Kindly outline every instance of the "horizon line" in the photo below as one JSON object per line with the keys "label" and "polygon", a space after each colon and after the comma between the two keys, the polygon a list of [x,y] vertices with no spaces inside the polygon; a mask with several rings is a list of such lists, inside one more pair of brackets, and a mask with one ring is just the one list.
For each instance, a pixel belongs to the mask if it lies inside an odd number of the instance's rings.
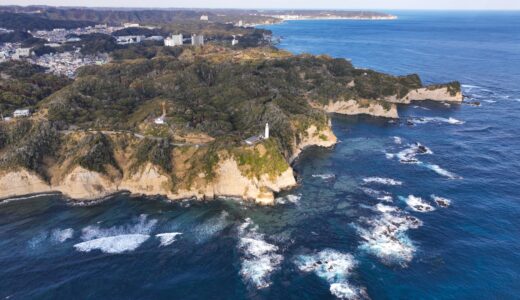
{"label": "horizon line", "polygon": [[130,6],[121,7],[115,6],[89,6],[85,5],[77,6],[62,5],[58,6],[54,5],[38,4],[23,5],[17,4],[2,4],[0,7],[41,7],[64,8],[76,8],[99,9],[112,9],[131,10],[135,9],[152,10],[162,10],[167,9],[171,10],[175,9],[186,10],[192,9],[193,10],[257,10],[292,10],[339,11],[353,11],[374,12],[378,12],[379,10],[394,11],[447,11],[476,12],[480,11],[484,12],[488,11],[499,12],[520,12],[520,8],[507,9],[505,8],[432,8],[312,8],[308,7],[304,8],[291,8],[283,7],[277,8],[273,7],[269,8],[248,8],[226,7],[186,7],[164,6],[152,7]]}

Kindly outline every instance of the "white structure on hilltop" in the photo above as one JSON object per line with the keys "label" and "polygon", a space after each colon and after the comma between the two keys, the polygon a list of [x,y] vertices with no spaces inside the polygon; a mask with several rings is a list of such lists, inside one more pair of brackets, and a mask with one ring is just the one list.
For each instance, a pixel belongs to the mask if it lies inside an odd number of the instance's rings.
{"label": "white structure on hilltop", "polygon": [[29,109],[18,109],[14,111],[13,116],[13,117],[17,118],[24,117],[28,117],[32,114],[31,113]]}
{"label": "white structure on hilltop", "polygon": [[233,40],[231,41],[231,45],[234,46],[238,44],[238,40],[236,38],[234,34],[233,36]]}
{"label": "white structure on hilltop", "polygon": [[209,19],[208,15],[201,15],[200,20],[203,21],[208,21]]}
{"label": "white structure on hilltop", "polygon": [[19,59],[23,57],[27,57],[31,56],[31,48],[17,48],[15,51],[14,56],[13,54],[13,59]]}
{"label": "white structure on hilltop", "polygon": [[191,44],[194,46],[200,46],[204,45],[204,37],[203,35],[199,35],[193,34],[191,38]]}
{"label": "white structure on hilltop", "polygon": [[162,125],[166,124],[165,120],[166,114],[165,102],[163,102],[162,105],[162,115],[154,120],[154,123],[158,125]]}
{"label": "white structure on hilltop", "polygon": [[138,43],[142,42],[145,38],[145,36],[141,36],[137,35],[135,36],[118,36],[116,39],[118,44],[123,44],[121,45],[127,44],[131,44]]}
{"label": "white structure on hilltop", "polygon": [[265,126],[264,139],[269,139],[269,125],[267,122]]}
{"label": "white structure on hilltop", "polygon": [[139,27],[141,26],[137,23],[124,23],[123,26],[125,28],[132,28]]}
{"label": "white structure on hilltop", "polygon": [[183,45],[183,35],[181,34],[177,34],[179,35],[172,35],[172,36],[165,39],[164,41],[164,45],[172,47],[173,46],[178,46]]}

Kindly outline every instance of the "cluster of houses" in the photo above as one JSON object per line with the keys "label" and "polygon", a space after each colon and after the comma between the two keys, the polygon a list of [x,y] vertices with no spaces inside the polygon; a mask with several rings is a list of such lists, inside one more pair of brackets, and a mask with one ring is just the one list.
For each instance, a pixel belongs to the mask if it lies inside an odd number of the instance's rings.
{"label": "cluster of houses", "polygon": [[204,45],[204,36],[202,35],[193,34],[192,33],[191,38],[184,38],[182,34],[177,34],[166,38],[164,41],[164,45],[169,47],[180,46],[184,45],[186,42],[189,43],[194,46],[200,46]]}

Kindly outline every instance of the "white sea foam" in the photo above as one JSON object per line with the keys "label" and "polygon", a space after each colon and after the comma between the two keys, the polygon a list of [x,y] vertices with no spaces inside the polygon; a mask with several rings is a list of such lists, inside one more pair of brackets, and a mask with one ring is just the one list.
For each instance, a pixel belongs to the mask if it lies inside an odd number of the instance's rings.
{"label": "white sea foam", "polygon": [[451,200],[446,198],[437,196],[433,194],[430,196],[435,203],[440,207],[441,207],[445,208],[451,205]]}
{"label": "white sea foam", "polygon": [[48,237],[48,235],[49,235],[47,231],[44,231],[37,234],[37,235],[31,238],[28,242],[28,244],[29,248],[33,249],[37,249]]}
{"label": "white sea foam", "polygon": [[402,185],[402,181],[396,180],[390,178],[376,177],[368,177],[363,179],[364,183],[373,183],[385,185],[391,185],[393,186],[398,185]]}
{"label": "white sea foam", "polygon": [[64,229],[55,229],[52,231],[50,236],[51,236],[52,241],[56,242],[57,243],[62,243],[69,239],[70,239],[73,237],[74,231],[72,228],[68,228]]}
{"label": "white sea foam", "polygon": [[424,164],[424,166],[440,175],[447,177],[451,179],[461,179],[463,178],[449,171],[442,168],[438,165],[434,164]]}
{"label": "white sea foam", "polygon": [[401,137],[397,136],[394,136],[393,139],[395,144],[402,144],[402,140]]}
{"label": "white sea foam", "polygon": [[410,121],[414,124],[418,124],[437,123],[444,123],[454,125],[461,125],[465,123],[465,121],[462,121],[452,117],[447,118],[437,117],[413,117],[408,120]]}
{"label": "white sea foam", "polygon": [[135,250],[150,237],[149,235],[139,234],[122,234],[124,235],[119,235],[99,238],[91,240],[76,244],[74,246],[75,249],[82,252],[89,252],[93,250],[99,250],[105,253],[113,254],[126,252]]}
{"label": "white sea foam", "polygon": [[41,194],[36,194],[27,196],[19,197],[8,198],[1,200],[0,201],[0,205],[5,204],[12,202],[25,200],[43,197],[54,196],[58,195],[58,193],[43,193]]}
{"label": "white sea foam", "polygon": [[381,201],[390,202],[394,201],[393,200],[391,193],[385,191],[381,191],[369,188],[363,187],[361,187],[361,190],[366,194],[369,196]]}
{"label": "white sea foam", "polygon": [[83,228],[81,238],[84,242],[74,245],[76,250],[84,252],[89,252],[96,249],[106,253],[119,253],[134,250],[150,237],[150,234],[158,221],[154,219],[148,220],[146,215],[140,215],[134,223],[126,225],[109,227],[110,228],[102,228],[97,225],[93,225]]}
{"label": "white sea foam", "polygon": [[258,289],[267,288],[271,283],[270,276],[279,266],[283,260],[283,256],[277,253],[279,249],[276,245],[271,244],[265,241],[264,235],[258,232],[258,226],[254,225],[249,217],[239,228],[238,232],[239,236],[239,240],[238,247],[241,254],[241,267],[240,274],[245,282],[253,286]]}
{"label": "white sea foam", "polygon": [[290,194],[283,197],[277,197],[274,201],[278,204],[288,204],[286,203],[298,204],[301,198],[301,194],[296,195]]}
{"label": "white sea foam", "polygon": [[160,245],[162,246],[166,246],[170,245],[177,240],[176,239],[177,236],[183,234],[179,232],[171,232],[169,233],[164,233],[156,234],[155,236],[160,239]]}
{"label": "white sea foam", "polygon": [[415,143],[407,146],[409,146],[409,147],[401,151],[395,155],[399,159],[401,163],[406,163],[417,164],[421,162],[415,157],[418,155],[433,154],[433,152],[427,147],[419,143]]}
{"label": "white sea foam", "polygon": [[417,197],[412,195],[408,195],[410,196],[406,197],[399,196],[399,199],[403,201],[413,210],[419,212],[429,212],[435,210],[435,208],[428,203],[424,201],[421,197]]}
{"label": "white sea foam", "polygon": [[327,173],[328,174],[313,174],[312,177],[317,178],[319,178],[323,180],[331,180],[335,178],[335,174],[331,174]]}
{"label": "white sea foam", "polygon": [[313,272],[319,277],[323,279],[329,283],[331,293],[338,298],[343,299],[359,299],[363,293],[360,288],[353,286],[349,283],[349,278],[356,265],[356,262],[351,254],[345,253],[330,249],[326,249],[312,255],[299,255],[294,262],[301,272]]}
{"label": "white sea foam", "polygon": [[229,225],[227,218],[229,214],[225,211],[222,211],[219,215],[211,218],[196,226],[193,230],[193,236],[198,244],[204,243],[205,242],[224,229]]}
{"label": "white sea foam", "polygon": [[360,246],[361,249],[376,256],[384,263],[389,265],[398,264],[404,265],[413,259],[416,248],[406,234],[409,229],[415,229],[422,225],[422,222],[418,219],[405,213],[397,208],[383,207],[375,207],[381,213],[371,218],[360,218],[361,225],[356,225],[356,228],[363,241]]}

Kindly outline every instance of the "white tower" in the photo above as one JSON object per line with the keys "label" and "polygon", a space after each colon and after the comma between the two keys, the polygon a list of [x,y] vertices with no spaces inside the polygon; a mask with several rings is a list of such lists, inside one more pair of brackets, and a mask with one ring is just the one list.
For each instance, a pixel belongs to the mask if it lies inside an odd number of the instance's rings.
{"label": "white tower", "polygon": [[265,128],[264,139],[268,139],[269,137],[269,127],[268,123],[266,123]]}

